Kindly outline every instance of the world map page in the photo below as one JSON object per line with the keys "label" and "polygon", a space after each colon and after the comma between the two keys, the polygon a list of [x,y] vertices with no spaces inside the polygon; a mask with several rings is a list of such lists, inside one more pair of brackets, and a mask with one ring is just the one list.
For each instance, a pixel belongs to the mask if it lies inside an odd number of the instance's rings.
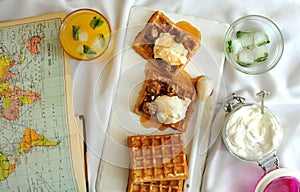
{"label": "world map page", "polygon": [[14,25],[4,26],[0,26],[0,191],[76,191],[72,169],[70,151],[69,134],[67,124],[67,109],[65,96],[64,67],[64,55],[59,43],[58,34],[61,18],[54,18],[37,21],[30,21]]}

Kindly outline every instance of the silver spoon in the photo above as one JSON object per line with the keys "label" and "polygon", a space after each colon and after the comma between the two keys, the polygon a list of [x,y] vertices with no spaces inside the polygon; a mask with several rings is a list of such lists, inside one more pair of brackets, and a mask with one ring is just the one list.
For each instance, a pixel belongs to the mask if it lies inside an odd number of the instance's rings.
{"label": "silver spoon", "polygon": [[270,95],[270,92],[266,91],[262,90],[264,91],[260,91],[260,92],[256,94],[261,97],[261,113],[264,114],[264,97]]}

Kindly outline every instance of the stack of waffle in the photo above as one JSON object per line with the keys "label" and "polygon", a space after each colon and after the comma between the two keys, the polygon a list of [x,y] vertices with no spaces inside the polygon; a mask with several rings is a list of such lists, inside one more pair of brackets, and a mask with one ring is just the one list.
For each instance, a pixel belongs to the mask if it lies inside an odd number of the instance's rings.
{"label": "stack of waffle", "polygon": [[185,152],[184,149],[183,138],[182,134],[169,134],[165,135],[136,136],[128,136],[128,146],[130,150],[130,166],[127,192],[139,192],[143,191],[152,192],[182,192],[184,180],[188,178],[188,170]]}
{"label": "stack of waffle", "polygon": [[[156,11],[151,17],[142,31],[138,33],[132,46],[135,51],[145,59],[153,64],[168,75],[173,76],[175,75],[185,67],[200,46],[200,40],[191,34],[183,30],[174,23],[165,15],[161,11]],[[186,62],[178,65],[173,65],[161,59],[155,59],[154,56],[153,50],[156,39],[160,36],[161,33],[168,33],[173,36],[176,41],[181,43],[187,51],[186,59],[187,58]]]}

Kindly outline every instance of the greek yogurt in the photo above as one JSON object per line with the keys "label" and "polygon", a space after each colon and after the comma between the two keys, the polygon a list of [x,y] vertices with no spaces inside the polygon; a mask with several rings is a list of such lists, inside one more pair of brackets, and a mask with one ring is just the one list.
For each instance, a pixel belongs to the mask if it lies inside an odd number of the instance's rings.
{"label": "greek yogurt", "polygon": [[225,126],[225,140],[226,144],[230,151],[239,157],[245,160],[259,160],[266,155],[270,153],[279,147],[281,140],[282,134],[281,130],[281,126],[276,116],[268,110],[264,110],[263,114],[259,105],[247,105],[243,106],[231,114]]}

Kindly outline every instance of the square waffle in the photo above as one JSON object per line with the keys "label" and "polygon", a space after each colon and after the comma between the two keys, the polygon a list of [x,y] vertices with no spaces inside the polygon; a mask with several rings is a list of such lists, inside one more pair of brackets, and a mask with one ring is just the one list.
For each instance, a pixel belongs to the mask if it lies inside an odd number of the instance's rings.
{"label": "square waffle", "polygon": [[[182,71],[174,78],[167,76],[159,70],[151,66],[151,64],[148,64],[145,71],[146,75],[146,78],[139,93],[139,96],[135,105],[134,112],[139,115],[153,122],[154,125],[161,125],[161,127],[170,127],[181,132],[185,132],[187,128],[188,123],[194,110],[194,106],[196,101],[197,93],[195,86],[195,82],[193,80],[186,72]],[[156,108],[151,107],[156,98],[163,95],[172,96],[177,96],[182,99],[189,98],[191,101],[186,111],[185,117],[181,120],[175,123],[165,124],[160,123],[156,115]]]}
{"label": "square waffle", "polygon": [[182,192],[183,190],[183,186],[184,180],[171,180],[169,181],[159,181],[140,183],[134,183],[130,182],[128,185],[127,192]]}
{"label": "square waffle", "polygon": [[129,179],[129,183],[140,183],[160,181],[183,180],[188,178],[188,170],[186,158],[183,141],[183,134],[168,134],[166,135],[160,135],[138,136],[128,136],[128,146],[130,150],[130,162]]}
{"label": "square waffle", "polygon": [[[200,46],[200,41],[201,37],[200,32],[196,29],[199,34],[199,39],[187,32],[183,30],[174,23],[165,15],[161,11],[156,11],[150,18],[147,23],[143,30],[139,32],[134,41],[132,45],[133,49],[141,56],[145,59],[149,61],[161,70],[165,72],[166,74],[171,75],[177,74],[177,72],[183,69],[190,60],[192,56],[193,56]],[[173,36],[177,43],[181,43],[187,51],[186,62],[176,65],[171,64],[167,61],[160,59],[155,59],[154,56],[153,49],[155,44],[155,40],[159,37],[161,33],[168,33]]]}

